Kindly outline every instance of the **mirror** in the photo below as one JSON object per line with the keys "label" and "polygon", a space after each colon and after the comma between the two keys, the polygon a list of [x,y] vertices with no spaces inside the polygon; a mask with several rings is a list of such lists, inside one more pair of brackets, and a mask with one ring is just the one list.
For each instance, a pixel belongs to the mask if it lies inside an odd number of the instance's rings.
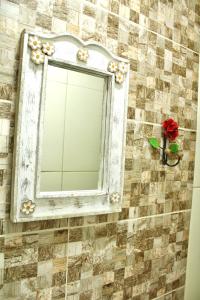
{"label": "mirror", "polygon": [[103,163],[100,158],[103,158],[104,146],[105,122],[105,108],[104,97],[106,82],[106,78],[93,73],[87,73],[81,69],[69,69],[48,63],[47,70],[44,103],[44,109],[42,119],[42,134],[40,156],[40,192],[63,191],[86,190],[94,190],[102,188],[103,180]]}
{"label": "mirror", "polygon": [[15,128],[14,157],[13,161],[11,218],[13,222],[24,222],[65,218],[121,212],[122,205],[126,123],[128,100],[129,68],[128,60],[114,55],[102,45],[92,41],[85,42],[73,35],[66,33],[57,35],[48,33],[32,32],[24,30],[21,37],[17,110]]}

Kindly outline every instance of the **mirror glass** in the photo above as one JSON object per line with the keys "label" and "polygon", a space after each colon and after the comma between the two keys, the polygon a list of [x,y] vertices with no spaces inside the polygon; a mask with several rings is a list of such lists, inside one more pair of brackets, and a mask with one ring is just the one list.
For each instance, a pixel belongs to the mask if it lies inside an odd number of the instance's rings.
{"label": "mirror glass", "polygon": [[42,136],[40,158],[40,192],[57,191],[88,190],[101,189],[103,180],[102,161],[104,146],[104,133],[105,129],[104,112],[105,108],[104,97],[106,78],[92,73],[86,73],[79,69],[73,70],[54,65],[48,65],[45,93],[44,112],[42,128]]}

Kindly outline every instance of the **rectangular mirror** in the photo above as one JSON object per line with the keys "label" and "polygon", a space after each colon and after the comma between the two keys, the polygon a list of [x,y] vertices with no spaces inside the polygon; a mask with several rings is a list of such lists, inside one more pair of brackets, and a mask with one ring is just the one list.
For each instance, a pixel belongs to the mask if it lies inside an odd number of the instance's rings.
{"label": "rectangular mirror", "polygon": [[104,95],[107,82],[106,77],[96,75],[78,70],[71,70],[57,66],[52,64],[48,64],[45,91],[43,125],[41,147],[41,152],[40,188],[40,192],[59,191],[82,190],[91,190],[102,189],[102,178],[103,174],[102,165],[102,159],[104,155],[105,117],[104,116],[105,107]]}
{"label": "rectangular mirror", "polygon": [[59,35],[37,33],[24,31],[22,34],[20,56],[18,95],[18,101],[16,117],[14,154],[13,165],[11,218],[13,222],[22,222],[112,213],[121,211],[123,192],[123,180],[125,141],[125,132],[127,109],[129,73],[129,64],[126,59],[113,55],[109,50],[95,42],[91,41],[86,42],[68,33]]}

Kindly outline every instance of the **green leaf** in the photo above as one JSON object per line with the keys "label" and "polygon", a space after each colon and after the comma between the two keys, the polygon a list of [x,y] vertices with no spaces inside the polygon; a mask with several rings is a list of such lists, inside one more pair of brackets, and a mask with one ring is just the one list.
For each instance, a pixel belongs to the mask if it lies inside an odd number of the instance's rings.
{"label": "green leaf", "polygon": [[177,153],[179,150],[179,145],[175,143],[173,143],[169,145],[169,149],[170,149],[172,153]]}
{"label": "green leaf", "polygon": [[158,149],[160,146],[160,144],[157,138],[153,137],[151,138],[149,138],[149,142],[153,148]]}

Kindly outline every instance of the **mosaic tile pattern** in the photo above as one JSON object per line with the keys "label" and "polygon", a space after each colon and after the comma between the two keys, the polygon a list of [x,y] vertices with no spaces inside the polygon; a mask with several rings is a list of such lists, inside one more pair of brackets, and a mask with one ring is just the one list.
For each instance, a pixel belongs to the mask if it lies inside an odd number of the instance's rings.
{"label": "mosaic tile pattern", "polygon": [[164,39],[151,32],[131,26],[130,25],[127,47],[121,45],[120,54],[126,54],[130,59],[131,64],[130,85],[128,118],[148,122],[159,123],[170,116],[177,120],[180,127],[196,129],[197,94],[198,76],[198,62],[199,56],[195,53],[180,46],[174,43]]}
{"label": "mosaic tile pattern", "polygon": [[173,292],[161,297],[157,298],[159,300],[180,300],[184,299],[184,288],[179,288],[181,289],[178,289],[174,291]]}
{"label": "mosaic tile pattern", "polygon": [[149,215],[153,215],[188,209],[191,209],[192,193],[193,173],[195,153],[195,142],[196,136],[195,132],[185,131],[180,131],[180,135],[178,140],[184,154],[180,164],[174,168],[170,168],[162,165],[160,151],[153,150],[149,144],[148,138],[154,136],[160,139],[161,135],[161,127],[156,125],[151,125],[128,122],[126,141],[125,177],[124,184],[124,199],[123,204],[124,208],[120,214],[120,219],[143,217]]}
{"label": "mosaic tile pattern", "polygon": [[132,221],[121,221],[114,223],[70,229],[69,234],[69,241],[68,266],[69,270],[67,280],[67,299],[153,299],[172,290],[180,287],[184,285],[185,277],[185,270],[187,251],[187,243],[189,220],[190,213],[180,213],[178,214],[168,215]]}
{"label": "mosaic tile pattern", "polygon": [[198,1],[191,1],[181,0],[175,1],[153,0],[148,1],[148,0],[101,0],[102,1],[97,1],[100,7],[110,11],[111,13],[119,15],[120,17],[135,23],[150,30],[178,43],[188,48],[198,52],[200,44],[199,38],[200,30],[200,5]]}
{"label": "mosaic tile pattern", "polygon": [[67,267],[67,253],[68,229],[64,230],[59,230],[42,232],[34,234],[24,235],[8,236],[0,239],[1,245],[0,251],[4,265],[4,270],[2,277],[4,285],[0,292],[0,296],[4,299],[11,297],[15,297],[15,299],[60,299],[65,296],[66,273]]}
{"label": "mosaic tile pattern", "polygon": [[[200,43],[200,5],[198,0],[186,1],[142,0],[29,0],[0,0],[0,7],[0,298],[7,300],[52,300],[148,300],[152,299],[167,300],[184,300],[184,288],[193,176],[198,82],[198,67]],[[127,132],[123,206],[122,213],[57,220],[52,220],[14,224],[9,222],[14,121],[16,99],[20,33],[24,28],[57,33],[68,31],[86,40],[94,40],[100,42],[114,53],[123,57],[129,58],[131,64]],[[152,150],[146,138],[153,135],[160,138],[160,123],[169,116],[173,117],[186,130],[182,130],[180,140],[184,151],[184,155],[180,165],[173,169],[162,166],[159,154]],[[142,122],[156,123],[147,125]]]}
{"label": "mosaic tile pattern", "polygon": [[[153,299],[183,286],[185,281],[185,271],[188,241],[188,236],[190,212],[172,214],[127,221],[121,221],[94,226],[79,227],[63,230],[47,231],[36,233],[12,235],[0,238],[1,276],[1,285],[0,296],[4,299],[56,299],[128,299]],[[162,299],[175,299],[172,294]]]}

